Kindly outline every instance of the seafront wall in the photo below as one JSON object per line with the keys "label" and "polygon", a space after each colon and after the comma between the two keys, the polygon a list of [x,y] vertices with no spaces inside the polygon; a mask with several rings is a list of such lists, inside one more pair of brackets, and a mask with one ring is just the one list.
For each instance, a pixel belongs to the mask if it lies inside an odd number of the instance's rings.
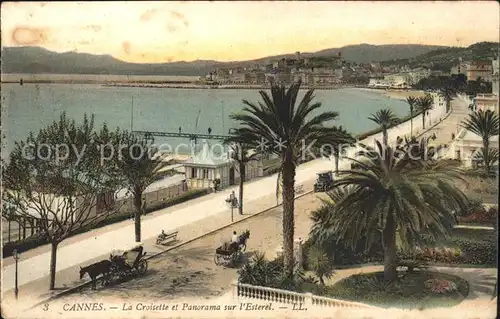
{"label": "seafront wall", "polygon": [[[429,111],[429,115],[425,119],[425,130],[422,121],[422,114],[419,115],[413,118],[413,136],[417,136],[438,122],[440,122],[446,115],[446,104],[442,98],[436,93],[430,93],[434,100],[434,108]],[[409,136],[411,131],[411,119],[389,129],[388,130],[388,144],[395,144],[398,137]],[[380,132],[363,139],[357,142],[369,146],[375,146],[375,140],[382,142],[382,132]],[[353,158],[359,148],[354,147],[347,150],[347,156]],[[347,160],[342,160],[340,163],[345,169],[348,162]]]}

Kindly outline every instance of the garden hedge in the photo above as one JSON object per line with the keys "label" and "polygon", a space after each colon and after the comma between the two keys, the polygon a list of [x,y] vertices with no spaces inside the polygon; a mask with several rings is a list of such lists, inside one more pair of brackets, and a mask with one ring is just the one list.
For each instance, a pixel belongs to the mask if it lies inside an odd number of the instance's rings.
{"label": "garden hedge", "polygon": [[[433,242],[427,239],[421,250],[417,253],[409,253],[398,251],[398,257],[402,260],[411,260],[451,264],[472,264],[479,265],[496,266],[497,260],[497,241],[495,230],[457,228],[452,231],[450,238],[442,240],[438,242]],[[355,251],[340,241],[335,243],[327,243],[322,247],[330,254],[335,266],[344,266],[378,262],[383,262],[383,249],[378,241],[368,252],[364,252],[362,242],[358,246]],[[303,255],[306,256],[309,249],[314,243],[309,239],[304,243],[303,250]],[[304,268],[308,271],[307,259],[308,258],[304,257]]]}

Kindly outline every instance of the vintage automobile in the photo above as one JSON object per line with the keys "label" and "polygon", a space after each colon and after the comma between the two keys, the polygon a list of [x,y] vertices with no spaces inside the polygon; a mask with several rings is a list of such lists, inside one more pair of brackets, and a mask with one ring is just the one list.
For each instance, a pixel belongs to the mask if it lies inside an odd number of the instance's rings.
{"label": "vintage automobile", "polygon": [[316,182],[314,185],[314,192],[325,192],[330,190],[333,186],[333,176],[332,171],[323,171],[325,172],[321,172],[317,173],[317,177]]}

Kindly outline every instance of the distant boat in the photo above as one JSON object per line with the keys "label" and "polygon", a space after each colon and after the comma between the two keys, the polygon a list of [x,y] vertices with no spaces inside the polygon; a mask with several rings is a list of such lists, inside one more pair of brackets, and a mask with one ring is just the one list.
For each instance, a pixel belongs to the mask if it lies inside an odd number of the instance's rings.
{"label": "distant boat", "polygon": [[20,82],[21,87],[23,84],[23,79],[21,77]]}

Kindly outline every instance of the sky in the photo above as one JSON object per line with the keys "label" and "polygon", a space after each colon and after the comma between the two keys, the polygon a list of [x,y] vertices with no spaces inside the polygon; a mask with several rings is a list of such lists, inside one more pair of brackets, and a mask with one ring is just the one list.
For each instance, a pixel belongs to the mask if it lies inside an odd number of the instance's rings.
{"label": "sky", "polygon": [[496,1],[472,2],[336,2],[169,2],[118,2],[2,2],[1,14],[2,46],[40,46],[56,52],[74,51],[96,54],[108,54],[125,61],[144,63],[202,60],[236,61],[294,52],[311,52],[361,43],[378,44],[422,44],[464,46],[483,41],[499,41],[499,5]]}

